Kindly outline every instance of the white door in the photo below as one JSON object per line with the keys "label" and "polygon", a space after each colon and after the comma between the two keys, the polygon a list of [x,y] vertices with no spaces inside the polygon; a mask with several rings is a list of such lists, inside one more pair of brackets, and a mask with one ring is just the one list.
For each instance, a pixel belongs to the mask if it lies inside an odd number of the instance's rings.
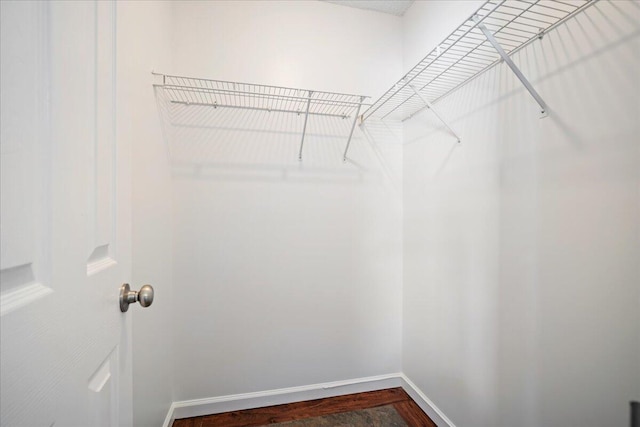
{"label": "white door", "polygon": [[137,304],[126,313],[121,313],[118,304],[119,285],[130,278],[130,149],[115,141],[115,3],[102,1],[42,2],[0,1],[1,31],[1,249],[0,268],[1,378],[1,426],[131,426],[131,309],[141,309]]}

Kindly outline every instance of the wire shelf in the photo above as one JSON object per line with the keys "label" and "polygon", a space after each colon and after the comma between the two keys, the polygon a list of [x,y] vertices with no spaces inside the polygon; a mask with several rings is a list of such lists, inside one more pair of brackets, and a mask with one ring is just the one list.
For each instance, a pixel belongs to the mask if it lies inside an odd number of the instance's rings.
{"label": "wire shelf", "polygon": [[304,117],[299,153],[298,157],[302,161],[302,153],[307,124],[309,116],[319,116],[334,117],[344,119],[350,118],[352,123],[343,158],[345,160],[361,108],[367,96],[319,91],[303,89],[217,80],[152,73],[162,79],[162,83],[153,85],[163,90],[166,100],[171,103],[190,105],[209,106],[215,108],[228,108],[254,110],[281,113],[293,113]]}
{"label": "wire shelf", "polygon": [[159,74],[163,77],[163,83],[155,86],[163,88],[169,102],[192,105],[204,105],[213,107],[247,109],[275,112],[306,114],[308,105],[308,114],[344,118],[354,117],[357,113],[366,96],[336,93],[294,88],[206,79]]}
{"label": "wire shelf", "polygon": [[470,17],[367,109],[362,116],[363,122],[371,117],[406,120],[421,111],[464,84],[497,64],[503,59],[484,31],[489,30],[507,55],[511,55],[562,23],[596,2],[598,0],[488,0]]}

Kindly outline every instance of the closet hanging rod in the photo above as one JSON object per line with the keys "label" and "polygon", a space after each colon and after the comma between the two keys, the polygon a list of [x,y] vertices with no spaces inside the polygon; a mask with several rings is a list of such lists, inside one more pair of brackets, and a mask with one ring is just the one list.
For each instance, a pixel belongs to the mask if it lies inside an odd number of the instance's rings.
{"label": "closet hanging rod", "polygon": [[[433,104],[504,60],[499,50],[510,56],[597,2],[599,0],[574,0],[570,2],[554,0],[488,0],[414,67],[365,111],[362,118],[363,122],[372,117],[384,119],[388,117],[405,121],[428,107],[423,101],[422,97]],[[528,81],[525,86],[544,110],[546,104]]]}

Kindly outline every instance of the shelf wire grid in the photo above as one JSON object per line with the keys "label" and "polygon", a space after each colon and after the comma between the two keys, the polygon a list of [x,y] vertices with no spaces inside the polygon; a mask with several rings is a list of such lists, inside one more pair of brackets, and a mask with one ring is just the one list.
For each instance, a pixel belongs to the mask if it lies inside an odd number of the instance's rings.
{"label": "shelf wire grid", "polygon": [[432,104],[501,61],[501,57],[478,27],[481,22],[490,30],[506,52],[511,55],[596,2],[598,0],[488,0],[470,17],[367,109],[362,116],[363,122],[371,117],[406,120],[426,108],[425,104],[415,92],[414,88]]}
{"label": "shelf wire grid", "polygon": [[197,78],[171,75],[157,74],[162,77],[163,82],[154,86],[162,88],[169,102],[180,104],[210,106],[216,108],[232,108],[289,113],[314,115],[344,118],[352,117],[357,114],[367,96],[274,86]]}

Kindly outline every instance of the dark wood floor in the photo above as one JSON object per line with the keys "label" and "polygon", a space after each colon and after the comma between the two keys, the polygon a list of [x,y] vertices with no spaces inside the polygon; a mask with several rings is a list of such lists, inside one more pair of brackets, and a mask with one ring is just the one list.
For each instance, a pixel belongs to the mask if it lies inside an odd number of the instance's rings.
{"label": "dark wood floor", "polygon": [[392,405],[410,427],[436,427],[436,425],[419,407],[402,388],[393,388],[384,390],[340,396],[261,408],[197,417],[175,420],[172,427],[252,427],[296,420],[387,405]]}

